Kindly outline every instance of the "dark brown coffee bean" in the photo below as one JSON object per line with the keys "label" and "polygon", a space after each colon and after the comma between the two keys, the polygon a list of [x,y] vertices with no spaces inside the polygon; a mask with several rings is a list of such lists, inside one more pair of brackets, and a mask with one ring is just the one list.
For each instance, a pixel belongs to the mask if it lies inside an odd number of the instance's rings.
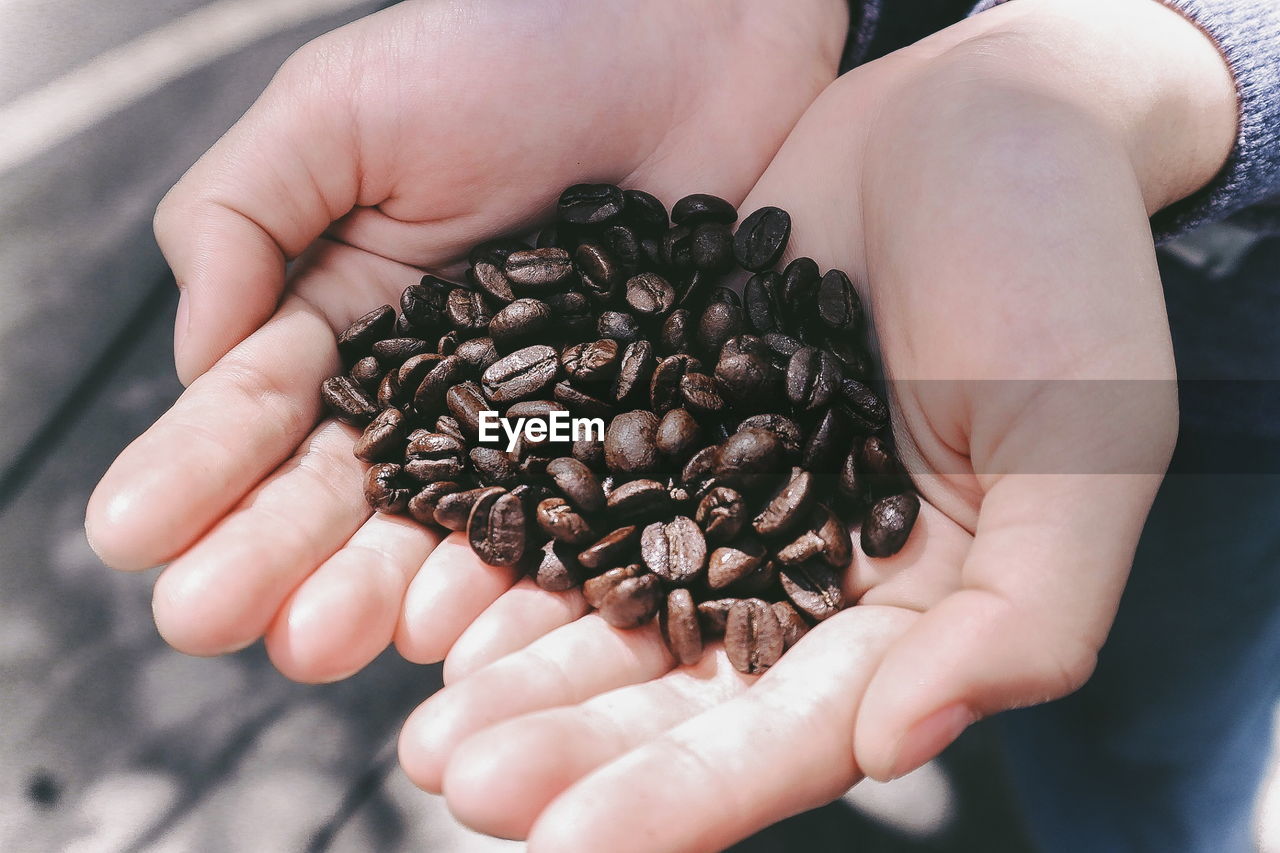
{"label": "dark brown coffee bean", "polygon": [[585,392],[575,387],[566,380],[557,383],[553,389],[553,398],[576,416],[591,418],[600,418],[608,421],[615,413],[614,407],[606,401]]}
{"label": "dark brown coffee bean", "polygon": [[656,433],[658,420],[652,412],[636,410],[617,415],[608,425],[605,436],[604,446],[605,462],[608,470],[616,474],[632,476],[644,474],[657,469],[660,459],[656,444]]}
{"label": "dark brown coffee bean", "polygon": [[578,560],[583,567],[593,571],[601,571],[624,563],[634,552],[639,539],[639,528],[634,525],[628,525],[614,530],[606,534],[597,541],[583,550],[578,555]]}
{"label": "dark brown coffee bean", "polygon": [[466,337],[482,334],[486,329],[493,316],[492,310],[480,292],[467,290],[462,288],[456,288],[448,294],[445,313],[450,325]]}
{"label": "dark brown coffee bean", "polygon": [[374,343],[372,347],[372,354],[384,368],[397,368],[408,358],[428,351],[430,347],[427,341],[409,337],[386,338]]}
{"label": "dark brown coffee bean", "polygon": [[500,406],[509,403],[531,398],[544,391],[554,382],[558,367],[557,353],[552,347],[544,345],[533,345],[516,351],[500,359],[484,371],[481,377],[482,386],[489,400]]}
{"label": "dark brown coffee bean", "polygon": [[531,438],[526,434],[520,435],[518,439],[519,449],[521,454],[546,448],[552,443],[550,437],[550,425],[553,414],[557,412],[567,412],[566,407],[556,401],[535,399],[512,404],[507,410],[505,416],[509,421],[517,422],[521,419],[547,424],[546,437]]}
{"label": "dark brown coffee bean", "polygon": [[624,191],[625,205],[622,216],[623,220],[638,232],[645,234],[660,234],[667,228],[668,222],[667,212],[661,201],[651,194],[639,190],[629,189]]}
{"label": "dark brown coffee bean", "polygon": [[662,356],[691,352],[693,347],[692,336],[694,330],[692,329],[693,319],[688,309],[680,308],[671,312],[664,320],[658,335],[657,350]]}
{"label": "dark brown coffee bean", "polygon": [[535,518],[540,529],[551,538],[571,545],[584,546],[598,539],[598,534],[586,519],[563,499],[558,497],[551,497],[541,501],[537,506]]}
{"label": "dark brown coffee bean", "polygon": [[349,377],[363,389],[371,392],[375,391],[383,374],[383,370],[375,356],[366,356],[355,363],[349,372]]}
{"label": "dark brown coffee bean", "polygon": [[524,554],[527,542],[526,517],[523,505],[519,498],[505,491],[495,491],[480,496],[473,507],[467,525],[468,537],[472,549],[479,558],[488,565],[503,567],[515,566]]}
{"label": "dark brown coffee bean", "polygon": [[670,510],[671,496],[667,487],[662,483],[654,480],[641,478],[629,481],[618,486],[609,494],[606,503],[610,517],[633,523],[649,520],[662,515]]}
{"label": "dark brown coffee bean", "polygon": [[503,271],[515,292],[533,295],[559,289],[568,282],[574,271],[569,253],[563,248],[540,248],[511,253],[506,260]]}
{"label": "dark brown coffee bean", "polygon": [[833,468],[844,449],[848,446],[849,428],[846,416],[836,407],[830,407],[822,412],[812,426],[801,452],[801,466],[811,471],[827,471]]}
{"label": "dark brown coffee bean", "polygon": [[782,630],[783,636],[784,650],[791,648],[802,637],[809,631],[810,627],[793,605],[785,601],[781,601],[770,604]]}
{"label": "dark brown coffee bean", "polygon": [[656,614],[663,601],[661,581],[651,573],[623,580],[605,595],[599,606],[599,615],[614,628],[627,629],[640,627],[650,622]]}
{"label": "dark brown coffee bean", "polygon": [[740,409],[755,410],[762,408],[773,401],[773,374],[770,365],[763,359],[755,355],[746,353],[735,353],[727,354],[723,348],[715,369],[715,377],[728,400]]}
{"label": "dark brown coffee bean", "polygon": [[709,557],[707,575],[707,585],[712,590],[721,590],[737,584],[760,570],[763,566],[767,550],[759,540],[746,536],[728,545],[724,545],[714,550]]}
{"label": "dark brown coffee bean", "polygon": [[539,554],[539,562],[534,571],[534,582],[542,589],[553,592],[560,592],[574,588],[583,582],[585,573],[574,557],[572,547],[552,539],[543,545]]}
{"label": "dark brown coffee bean", "polygon": [[802,445],[803,435],[800,426],[792,419],[784,415],[773,413],[766,413],[746,418],[738,424],[737,431],[752,428],[764,429],[771,432],[781,441],[786,455],[792,458],[798,458]]}
{"label": "dark brown coffee bean", "polygon": [[775,480],[781,472],[785,470],[783,446],[772,432],[761,429],[744,429],[733,434],[721,444],[715,460],[714,474],[721,483],[750,491],[766,485]]}
{"label": "dark brown coffee bean", "polygon": [[886,405],[870,387],[854,379],[843,380],[840,386],[840,399],[846,411],[853,420],[854,426],[863,432],[876,432],[888,425],[889,411]]}
{"label": "dark brown coffee bean", "polygon": [[775,366],[785,369],[792,355],[805,345],[799,340],[791,336],[779,333],[767,333],[761,336],[771,353],[770,360]]}
{"label": "dark brown coffee bean", "polygon": [[519,343],[544,337],[553,324],[553,317],[550,307],[542,300],[530,298],[521,298],[510,303],[495,314],[488,327],[489,333],[496,345],[508,349]]}
{"label": "dark brown coffee bean", "polygon": [[690,274],[684,273],[685,277],[682,282],[679,278],[674,280],[677,296],[676,305],[693,311],[695,320],[703,307],[709,302],[708,294],[719,281],[722,274],[701,270],[695,270]]}
{"label": "dark brown coffee bean", "polygon": [[379,512],[389,514],[401,513],[405,510],[410,498],[413,494],[413,490],[404,485],[401,465],[393,463],[378,463],[370,467],[365,473],[363,488],[364,497],[369,506]]}
{"label": "dark brown coffee bean", "polygon": [[665,413],[659,423],[655,436],[655,440],[658,450],[671,461],[683,462],[698,445],[701,438],[701,429],[698,422],[688,410],[683,408],[673,408]]}
{"label": "dark brown coffee bean", "polygon": [[735,490],[727,487],[719,486],[713,488],[701,497],[695,512],[695,520],[704,531],[707,541],[712,544],[719,544],[731,541],[742,531],[748,517],[747,507],[741,494]]}
{"label": "dark brown coffee bean", "polygon": [[783,632],[770,605],[759,599],[738,600],[730,609],[725,628],[725,648],[727,656],[735,669],[746,674],[756,674],[767,670],[780,658],[784,650]]}
{"label": "dark brown coffee bean", "polygon": [[816,312],[817,293],[821,280],[820,271],[816,263],[811,258],[801,257],[790,262],[782,272],[778,303],[784,315],[793,327],[803,328],[811,323]]}
{"label": "dark brown coffee bean", "polygon": [[713,222],[730,224],[737,220],[737,211],[731,203],[717,196],[699,193],[683,197],[672,206],[671,219],[677,224],[695,225],[704,222]]}
{"label": "dark brown coffee bean", "polygon": [[371,421],[354,445],[354,455],[363,461],[372,462],[388,461],[397,458],[404,444],[406,431],[406,424],[403,412],[395,408],[390,408],[383,411]]}
{"label": "dark brown coffee bean", "polygon": [[500,494],[506,491],[499,487],[484,487],[454,492],[443,495],[438,499],[433,518],[437,524],[450,530],[459,531],[466,529],[472,508],[481,497],[492,492]]}
{"label": "dark brown coffee bean", "polygon": [[580,229],[567,223],[560,222],[551,224],[539,230],[536,236],[534,248],[561,248],[570,251],[580,236]]}
{"label": "dark brown coffee bean", "polygon": [[435,353],[424,353],[408,358],[396,371],[398,385],[406,399],[412,399],[423,379],[438,362],[442,361],[445,357]]}
{"label": "dark brown coffee bean", "polygon": [[520,482],[520,475],[517,461],[508,453],[497,448],[480,446],[472,448],[469,453],[469,459],[478,479],[482,485],[512,488]]}
{"label": "dark brown coffee bean", "polygon": [[477,337],[460,343],[453,354],[462,361],[465,368],[464,374],[468,377],[478,377],[482,372],[499,359],[500,355],[492,337]]}
{"label": "dark brown coffee bean", "polygon": [[437,343],[436,352],[442,356],[446,356],[454,353],[460,340],[459,333],[455,330],[442,335]]}
{"label": "dark brown coffee bean", "polygon": [[725,410],[726,403],[720,392],[720,387],[712,376],[695,372],[686,372],[680,379],[679,390],[681,398],[689,409],[705,414],[715,414]]}
{"label": "dark brown coffee bean", "polygon": [[476,266],[483,262],[501,266],[509,255],[516,251],[526,250],[530,248],[528,244],[518,239],[509,237],[502,237],[478,243],[468,254],[468,260],[471,265]]}
{"label": "dark brown coffee bean", "polygon": [[777,207],[763,207],[744,218],[734,237],[734,254],[740,266],[755,273],[773,266],[781,256],[786,247],[791,231],[791,220],[789,214]]}
{"label": "dark brown coffee bean", "polygon": [[381,409],[391,408],[400,405],[401,395],[397,372],[388,372],[379,384],[376,396],[377,405]]}
{"label": "dark brown coffee bean", "polygon": [[773,495],[752,522],[754,530],[762,536],[769,537],[780,537],[792,532],[801,521],[808,516],[816,496],[816,485],[812,474],[800,468],[793,468],[789,479]]}
{"label": "dark brown coffee bean", "polygon": [[363,426],[371,421],[379,411],[374,402],[360,386],[346,375],[328,378],[322,383],[321,394],[323,401],[333,416],[344,423],[356,426]]}
{"label": "dark brown coffee bean", "polygon": [[581,462],[571,457],[562,457],[554,460],[547,465],[547,473],[552,479],[554,486],[576,508],[585,513],[597,513],[605,508],[605,497],[598,475]]}
{"label": "dark brown coffee bean", "polygon": [[677,225],[668,230],[661,240],[661,264],[671,273],[678,277],[686,275],[693,269],[691,250],[692,246],[692,228],[682,225]]}
{"label": "dark brown coffee bean", "polygon": [[594,243],[584,243],[578,247],[574,255],[574,262],[579,272],[583,288],[600,302],[606,302],[612,299],[623,280],[623,274],[620,265],[604,246]]}
{"label": "dark brown coffee bean", "polygon": [[819,557],[833,568],[840,570],[847,568],[852,558],[852,548],[850,535],[846,526],[830,509],[817,503],[811,511],[806,523],[807,529],[794,540],[780,549],[777,555],[778,562],[785,566],[797,564]]}
{"label": "dark brown coffee bean", "polygon": [[841,378],[839,365],[828,353],[813,347],[805,347],[794,353],[788,364],[785,382],[787,398],[792,405],[801,411],[812,411],[826,406],[839,390]]}
{"label": "dark brown coffee bean", "polygon": [[450,436],[438,433],[427,432],[416,434],[405,449],[405,474],[422,483],[456,479],[465,469],[465,448],[463,444]]}
{"label": "dark brown coffee bean", "polygon": [[423,525],[436,524],[435,512],[441,499],[446,495],[461,491],[462,487],[459,483],[452,481],[438,481],[424,486],[408,501],[407,510],[410,516],[416,521]]}
{"label": "dark brown coffee bean", "polygon": [[642,273],[631,278],[626,282],[624,294],[626,303],[631,312],[638,318],[649,318],[662,317],[672,310],[675,304],[676,295],[673,287],[666,279],[655,273]]}
{"label": "dark brown coffee bean", "polygon": [[577,291],[565,291],[545,295],[544,300],[550,307],[556,322],[555,329],[559,337],[567,342],[575,342],[594,336],[597,324],[595,315],[587,296]]}
{"label": "dark brown coffee bean", "polygon": [[557,205],[557,214],[560,221],[578,226],[605,224],[620,218],[626,201],[622,190],[612,184],[575,184],[565,189],[560,196]]}
{"label": "dark brown coffee bean", "polygon": [[877,436],[868,436],[860,447],[857,463],[860,470],[865,475],[864,482],[869,493],[876,498],[889,494],[895,494],[901,491],[905,481],[898,459],[886,441]]}
{"label": "dark brown coffee bean", "polygon": [[479,385],[469,380],[450,387],[445,396],[446,406],[458,423],[459,427],[466,436],[473,440],[478,436],[480,413],[489,410],[489,405]]}
{"label": "dark brown coffee bean", "polygon": [[583,582],[583,596],[590,607],[598,609],[606,596],[621,583],[626,580],[642,576],[648,573],[641,564],[633,563],[628,565],[612,568],[597,576]]}
{"label": "dark brown coffee bean", "polygon": [[613,339],[624,345],[637,341],[641,336],[641,330],[636,317],[630,313],[614,311],[604,311],[599,315],[596,330],[599,337]]}
{"label": "dark brown coffee bean", "polygon": [[831,332],[846,333],[853,334],[861,328],[863,314],[861,302],[851,282],[845,273],[837,269],[832,269],[823,276],[817,291],[817,314],[819,321]]}
{"label": "dark brown coffee bean", "polygon": [[701,362],[693,356],[682,354],[676,354],[659,360],[653,371],[649,387],[649,398],[650,408],[656,413],[661,415],[677,405],[680,398],[680,381],[688,371],[699,372],[702,368]]}
{"label": "dark brown coffee bean", "polygon": [[623,278],[633,274],[639,267],[642,256],[639,232],[629,225],[620,224],[607,226],[600,230],[598,237],[613,257]]}
{"label": "dark brown coffee bean", "polygon": [[704,351],[717,357],[724,343],[731,338],[743,333],[745,326],[744,313],[741,307],[728,302],[717,301],[709,304],[700,316],[696,338],[698,344]]}
{"label": "dark brown coffee bean", "polygon": [[612,380],[618,365],[620,350],[618,341],[610,339],[602,339],[597,341],[580,343],[566,348],[560,355],[561,366],[572,383],[594,383]]}
{"label": "dark brown coffee bean", "polygon": [[686,463],[680,472],[679,479],[681,483],[687,486],[695,486],[704,480],[712,476],[720,449],[718,445],[709,445],[696,452]]}
{"label": "dark brown coffee bean", "polygon": [[338,350],[345,363],[351,364],[370,353],[374,343],[392,334],[396,318],[395,310],[389,305],[383,305],[358,318],[339,335],[337,341]]}
{"label": "dark brown coffee bean", "polygon": [[734,263],[733,246],[733,237],[727,224],[713,222],[705,222],[694,227],[690,239],[690,258],[695,269],[716,273],[723,273],[730,269]]}
{"label": "dark brown coffee bean", "polygon": [[497,304],[502,305],[508,304],[516,298],[510,283],[502,269],[499,265],[486,261],[482,261],[471,268],[470,276],[478,288]]}
{"label": "dark brown coffee bean", "polygon": [[834,615],[844,607],[844,598],[839,573],[820,561],[814,561],[784,568],[779,572],[779,579],[787,596],[800,612],[817,621],[822,621]]}
{"label": "dark brown coffee bean", "polygon": [[652,343],[641,339],[626,346],[619,363],[618,371],[610,390],[609,399],[620,405],[636,401],[648,388],[655,362]]}
{"label": "dark brown coffee bean", "polygon": [[701,530],[692,519],[685,516],[677,516],[667,523],[656,522],[647,526],[641,534],[640,547],[642,560],[651,571],[664,579],[676,584],[688,584],[696,580],[704,572],[707,556],[706,540]]}
{"label": "dark brown coffee bean", "polygon": [[857,508],[862,506],[868,496],[868,491],[864,481],[864,476],[858,469],[859,449],[853,448],[845,457],[837,473],[836,490],[842,502],[841,505],[847,508]]}
{"label": "dark brown coffee bean", "polygon": [[[440,433],[451,436],[460,442],[464,442],[465,438],[463,433],[456,418],[450,415],[442,415],[436,419],[434,426],[434,431]],[[411,433],[410,440],[414,437]],[[419,432],[425,432],[424,429]]]}
{"label": "dark brown coffee bean", "polygon": [[419,284],[411,285],[403,291],[400,300],[402,319],[406,321],[411,329],[420,333],[437,332],[445,325],[444,313],[447,300],[447,294],[455,285],[435,276],[425,275]]}
{"label": "dark brown coffee bean", "polygon": [[462,380],[466,372],[466,366],[460,357],[454,354],[439,359],[422,378],[413,394],[413,409],[421,417],[429,417],[438,413],[444,407],[446,395],[450,388]]}
{"label": "dark brown coffee bean", "polygon": [[880,499],[871,507],[862,523],[861,536],[862,550],[870,557],[888,557],[898,552],[905,544],[919,514],[920,502],[918,496],[913,493],[904,493]]}
{"label": "dark brown coffee bean", "polygon": [[779,273],[770,270],[753,275],[744,286],[744,306],[746,317],[751,328],[761,334],[779,331],[782,325],[784,313],[779,300],[779,295],[782,279]]}
{"label": "dark brown coffee bean", "polygon": [[824,343],[825,348],[841,363],[846,378],[854,379],[865,382],[874,373],[874,365],[863,344],[854,339],[840,336],[827,336]]}
{"label": "dark brown coffee bean", "polygon": [[579,461],[594,469],[599,469],[604,467],[603,439],[585,436],[572,443],[571,455]]}
{"label": "dark brown coffee bean", "polygon": [[674,589],[668,595],[664,606],[658,613],[661,632],[668,647],[679,664],[687,666],[695,664],[702,655],[703,645],[697,609],[692,596],[687,589]]}

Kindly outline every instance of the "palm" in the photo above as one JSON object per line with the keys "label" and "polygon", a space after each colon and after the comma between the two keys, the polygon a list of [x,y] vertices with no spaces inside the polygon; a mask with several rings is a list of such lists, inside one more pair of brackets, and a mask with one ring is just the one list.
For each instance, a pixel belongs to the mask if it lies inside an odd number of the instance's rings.
{"label": "palm", "polygon": [[[363,504],[351,430],[319,417],[317,383],[338,369],[333,333],[370,308],[391,301],[425,269],[443,270],[477,240],[534,225],[559,187],[581,179],[629,179],[670,198],[692,186],[740,198],[806,105],[834,72],[834,52],[789,46],[753,16],[773,14],[769,3],[737,16],[712,3],[690,12],[681,4],[602,3],[544,6],[512,1],[465,11],[444,3],[405,3],[325,37],[290,60],[253,110],[174,188],[157,217],[157,234],[185,293],[176,331],[179,372],[191,385],[171,410],[119,457],[91,499],[86,525],[92,542],[107,562],[127,569],[170,563],[154,589],[156,623],[173,646],[198,655],[238,649],[265,635],[269,652],[284,673],[305,680],[332,680],[357,670],[384,648],[397,631],[405,589],[439,538],[402,519],[372,515]],[[433,616],[431,637],[402,629],[399,637],[412,658],[430,658],[462,629],[464,617],[445,608]],[[764,75],[788,81],[760,95]],[[283,261],[298,257],[286,281]]]}

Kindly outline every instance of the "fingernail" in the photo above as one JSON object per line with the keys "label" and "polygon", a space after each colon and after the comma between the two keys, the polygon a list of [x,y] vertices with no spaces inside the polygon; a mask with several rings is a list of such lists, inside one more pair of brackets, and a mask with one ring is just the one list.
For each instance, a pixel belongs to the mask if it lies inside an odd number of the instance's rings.
{"label": "fingernail", "polygon": [[923,718],[910,729],[900,742],[898,754],[893,763],[890,778],[897,778],[915,769],[934,757],[955,740],[978,717],[966,705],[958,703],[943,708]]}

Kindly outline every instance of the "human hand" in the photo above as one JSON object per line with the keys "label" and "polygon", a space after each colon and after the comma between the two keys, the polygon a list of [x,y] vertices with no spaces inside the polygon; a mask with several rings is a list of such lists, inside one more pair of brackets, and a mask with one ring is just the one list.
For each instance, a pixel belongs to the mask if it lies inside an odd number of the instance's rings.
{"label": "human hand", "polygon": [[[930,759],[977,717],[1062,696],[1086,680],[1112,620],[1142,524],[1172,449],[1177,419],[1172,355],[1147,215],[1209,180],[1230,148],[1233,98],[1229,78],[1211,44],[1175,14],[1153,3],[1074,4],[1026,1],[972,21],[842,78],[811,106],[742,207],[776,204],[794,216],[791,251],[852,272],[873,312],[893,401],[895,435],[926,503],[907,547],[892,558],[869,561],[858,549],[845,578],[846,594],[859,604],[818,625],[761,678],[736,673],[718,647],[695,666],[675,668],[655,628],[614,631],[570,595],[542,593],[523,584],[491,601],[446,659],[447,686],[412,715],[401,738],[401,763],[419,785],[445,794],[456,815],[480,831],[529,839],[531,850],[715,850],[788,815],[833,799],[862,777],[891,779]],[[459,550],[441,580],[473,589],[488,570]],[[1111,49],[1145,69],[1099,62]],[[1195,91],[1194,102],[1166,98]]]}
{"label": "human hand", "polygon": [[[328,680],[350,674],[372,659],[396,634],[404,589],[438,538],[406,520],[371,514],[362,498],[352,429],[320,419],[318,384],[339,368],[333,332],[417,281],[423,270],[445,271],[480,239],[529,228],[550,210],[560,187],[579,180],[630,181],[671,197],[693,183],[735,199],[746,193],[803,110],[834,76],[848,13],[839,0],[682,3],[633,0],[587,3],[505,1],[481,3],[406,2],[329,34],[298,51],[240,122],[198,162],[164,200],[156,217],[157,236],[182,290],[174,338],[179,376],[191,385],[171,410],[121,454],[91,497],[86,524],[91,544],[108,564],[129,570],[169,563],[154,589],[154,614],[161,634],[180,651],[204,655],[233,651],[266,634],[268,652],[283,673],[302,680]],[[417,659],[445,640],[401,635]],[[431,628],[447,638],[450,616],[446,609]]]}

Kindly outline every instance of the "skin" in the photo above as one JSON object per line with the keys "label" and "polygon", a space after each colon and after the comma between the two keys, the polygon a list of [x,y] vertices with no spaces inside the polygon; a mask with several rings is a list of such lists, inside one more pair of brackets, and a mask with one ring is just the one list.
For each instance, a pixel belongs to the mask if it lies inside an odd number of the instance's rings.
{"label": "skin", "polygon": [[[120,457],[90,503],[89,536],[107,562],[132,569],[172,559],[156,588],[156,623],[176,647],[199,655],[231,651],[261,636],[284,673],[316,681],[354,671],[392,638],[411,660],[444,660],[447,686],[409,717],[401,739],[401,764],[419,786],[443,793],[461,820],[487,833],[528,838],[531,850],[717,850],[771,822],[835,798],[862,777],[889,779],[923,764],[979,716],[1064,695],[1086,681],[1111,623],[1143,522],[1173,446],[1177,419],[1173,359],[1147,216],[1208,182],[1232,147],[1236,105],[1230,76],[1211,42],[1182,18],[1150,0],[1019,0],[829,82],[837,46],[815,41],[841,15],[837,4],[813,4],[766,32],[819,46],[790,92],[750,16],[779,14],[775,3],[697,26],[673,26],[666,6],[598,53],[533,61],[510,78],[482,58],[489,36],[442,64],[431,54],[414,80],[426,93],[398,99],[343,72],[352,56],[388,37],[427,53],[440,50],[436,34],[483,31],[485,16],[407,4],[334,35],[307,59],[310,77],[286,68],[256,108],[172,191],[157,220],[162,244],[186,290],[178,337],[179,372],[195,381],[172,411]],[[749,211],[767,203],[788,208],[797,226],[789,252],[849,270],[871,311],[893,397],[894,430],[925,501],[908,546],[889,560],[855,555],[845,587],[861,604],[819,625],[763,677],[736,674],[717,647],[695,666],[675,668],[654,627],[618,632],[585,611],[578,593],[546,593],[476,561],[456,534],[444,540],[361,510],[349,429],[316,422],[314,385],[337,366],[331,331],[398,291],[419,267],[445,266],[475,239],[533,221],[562,184],[589,176],[648,188],[669,202],[692,189],[720,192]],[[632,100],[671,86],[630,134],[562,127],[619,94],[631,76],[584,75],[583,68],[627,67],[634,46],[659,37],[676,58],[689,31],[696,33],[683,74],[648,79]],[[511,86],[561,92],[569,80],[584,94],[555,121],[540,114],[518,133],[450,143],[450,133],[493,114]],[[307,99],[349,98],[358,91],[355,129]],[[513,175],[481,167],[518,153],[542,161]],[[309,245],[280,301],[281,260]],[[720,63],[697,60],[728,20]],[[415,116],[423,102],[450,110],[449,132],[431,115]],[[463,210],[439,209],[464,184]],[[517,16],[516,38],[541,21]],[[456,64],[479,61],[485,72],[466,75]]]}

